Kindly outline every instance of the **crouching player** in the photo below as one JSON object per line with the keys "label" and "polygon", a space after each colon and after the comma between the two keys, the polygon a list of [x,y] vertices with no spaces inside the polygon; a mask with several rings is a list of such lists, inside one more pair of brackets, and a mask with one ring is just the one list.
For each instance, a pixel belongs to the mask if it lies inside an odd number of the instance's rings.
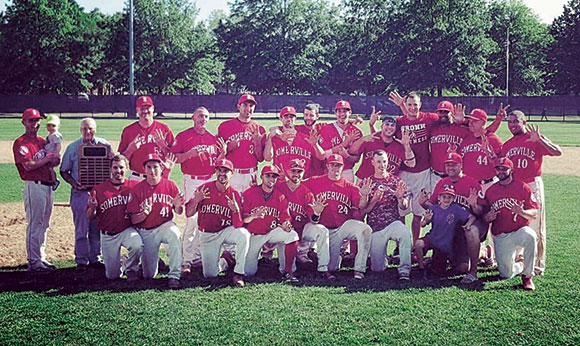
{"label": "crouching player", "polygon": [[[453,203],[456,194],[455,189],[452,185],[447,185],[443,187],[438,195],[438,204],[431,205],[424,215],[421,221],[421,227],[424,227],[430,223],[432,224],[432,230],[424,237],[419,239],[415,245],[415,254],[418,259],[418,266],[420,270],[424,270],[424,252],[430,249],[437,250],[434,254],[444,253],[441,255],[448,257],[453,253],[453,243],[457,226],[462,225],[464,230],[470,229],[475,220],[475,216],[471,215],[465,208]],[[436,268],[435,274],[439,276],[443,274],[445,268],[445,264],[442,268]],[[434,257],[433,262],[446,264],[446,258],[442,261]]]}
{"label": "crouching player", "polygon": [[333,154],[328,157],[326,166],[329,174],[309,179],[305,183],[318,200],[324,200],[327,205],[320,215],[319,224],[329,230],[329,248],[330,252],[329,271],[336,271],[340,268],[341,262],[340,252],[342,243],[346,240],[358,240],[358,249],[354,265],[354,279],[363,279],[366,271],[366,264],[370,249],[372,231],[370,226],[356,219],[360,216],[358,209],[361,203],[361,198],[359,190],[356,186],[341,176],[344,165],[343,157],[337,154]]}
{"label": "crouching player", "polygon": [[227,270],[227,262],[220,258],[222,244],[236,244],[236,263],[234,269],[233,283],[237,286],[244,286],[245,262],[250,240],[250,234],[243,226],[240,207],[241,201],[240,194],[232,187],[230,183],[234,168],[232,162],[226,159],[222,159],[217,162],[215,167],[217,179],[202,185],[195,191],[194,197],[186,203],[186,216],[190,217],[198,213],[197,223],[200,234],[200,247],[204,277],[208,278],[215,277],[222,271]]}
{"label": "crouching player", "polygon": [[138,230],[143,242],[142,268],[144,277],[148,279],[156,276],[158,269],[158,254],[161,243],[168,244],[169,267],[168,284],[169,288],[179,288],[181,273],[181,243],[180,238],[181,234],[179,229],[173,220],[173,210],[180,215],[183,211],[183,198],[176,184],[172,181],[162,177],[162,160],[158,154],[150,154],[145,157],[144,163],[146,179],[138,183],[131,192],[131,196],[127,206],[127,210],[133,223]]}
{"label": "crouching player", "polygon": [[288,201],[280,191],[274,188],[280,173],[276,167],[271,165],[265,165],[261,173],[262,184],[252,187],[244,192],[242,198],[242,210],[246,227],[251,234],[249,248],[246,259],[245,274],[251,276],[257,272],[259,252],[265,243],[285,245],[284,251],[285,259],[284,267],[280,267],[286,281],[294,283],[299,281],[294,275],[293,269],[299,237],[292,227],[289,211]]}
{"label": "crouching player", "polygon": [[129,200],[130,191],[137,182],[126,178],[125,174],[128,167],[128,161],[123,155],[119,154],[113,157],[110,162],[111,176],[109,180],[105,181],[94,187],[90,194],[87,209],[87,216],[91,219],[97,217],[98,227],[101,233],[101,243],[103,259],[105,267],[105,274],[108,279],[118,279],[122,274],[121,269],[120,252],[122,246],[128,250],[128,258],[125,264],[125,274],[129,282],[138,279],[139,264],[143,246],[142,240],[136,229],[132,227],[131,221],[126,214],[126,206]]}
{"label": "crouching player", "polygon": [[399,278],[400,282],[408,282],[410,278],[411,264],[411,231],[399,220],[410,211],[410,207],[406,184],[398,177],[387,172],[389,162],[387,154],[384,150],[376,150],[373,154],[371,163],[374,168],[374,174],[362,181],[361,192],[362,205],[361,214],[367,215],[367,222],[373,231],[371,239],[370,253],[371,257],[371,270],[380,272],[386,269],[386,253],[388,241],[393,240],[398,241],[400,255]]}

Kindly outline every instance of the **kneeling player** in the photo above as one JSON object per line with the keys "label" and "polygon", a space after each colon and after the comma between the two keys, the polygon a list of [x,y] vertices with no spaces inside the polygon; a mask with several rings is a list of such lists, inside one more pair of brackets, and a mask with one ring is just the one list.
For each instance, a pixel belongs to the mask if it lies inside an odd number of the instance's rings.
{"label": "kneeling player", "polygon": [[186,216],[189,217],[198,212],[198,228],[200,232],[200,246],[202,261],[203,273],[206,278],[214,277],[228,268],[220,260],[220,252],[223,244],[233,244],[237,245],[236,254],[236,264],[234,270],[233,284],[239,286],[244,286],[244,271],[246,256],[248,251],[250,235],[248,231],[242,227],[243,223],[240,209],[241,199],[239,193],[229,184],[234,170],[232,162],[223,158],[216,163],[216,180],[201,185],[196,191],[193,198],[186,203]]}
{"label": "kneeling player", "polygon": [[251,234],[249,248],[246,260],[245,271],[246,275],[253,275],[257,272],[259,252],[265,243],[280,244],[285,245],[284,251],[285,257],[284,267],[280,267],[280,271],[284,273],[284,279],[290,282],[297,282],[293,272],[293,268],[299,236],[292,228],[288,206],[288,201],[282,193],[274,188],[280,173],[276,167],[271,165],[265,165],[261,173],[262,184],[252,187],[244,192],[242,197],[243,201],[242,210],[246,227]]}
{"label": "kneeling player", "polygon": [[183,198],[176,184],[172,181],[162,177],[162,159],[156,154],[149,154],[144,161],[146,179],[138,183],[131,192],[131,199],[127,206],[127,211],[130,215],[131,221],[137,228],[144,243],[142,259],[143,274],[145,278],[153,278],[158,272],[158,254],[161,243],[168,244],[169,267],[168,284],[170,288],[179,288],[181,273],[181,243],[180,238],[181,234],[179,229],[173,220],[173,210],[179,214],[183,213]]}
{"label": "kneeling player", "polygon": [[99,229],[101,233],[101,242],[103,259],[105,267],[105,274],[108,279],[117,279],[122,275],[121,269],[120,252],[122,246],[128,250],[128,257],[125,267],[125,274],[129,281],[138,279],[139,261],[141,256],[143,245],[141,237],[133,227],[131,221],[126,215],[126,206],[129,200],[130,191],[138,182],[126,179],[125,174],[129,161],[122,155],[118,154],[111,159],[111,178],[94,187],[90,194],[87,209],[87,216],[92,219],[97,217]]}

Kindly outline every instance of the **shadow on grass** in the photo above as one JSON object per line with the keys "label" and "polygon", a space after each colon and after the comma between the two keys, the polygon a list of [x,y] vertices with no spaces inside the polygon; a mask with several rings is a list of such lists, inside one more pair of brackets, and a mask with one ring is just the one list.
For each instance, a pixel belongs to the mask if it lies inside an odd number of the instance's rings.
{"label": "shadow on grass", "polygon": [[[163,274],[158,275],[158,279],[150,280],[143,279],[129,283],[126,279],[110,280],[105,278],[103,270],[90,269],[84,272],[77,272],[74,267],[59,268],[55,272],[47,274],[31,274],[26,271],[26,266],[0,268],[0,292],[32,292],[43,293],[49,296],[71,295],[86,292],[104,291],[109,292],[134,292],[146,290],[167,290],[167,277]],[[368,292],[380,292],[392,290],[413,289],[438,289],[455,286],[461,289],[479,291],[484,289],[485,283],[500,280],[496,269],[480,268],[478,272],[480,279],[475,283],[468,285],[459,284],[464,275],[456,275],[441,279],[426,279],[418,269],[414,267],[411,273],[411,281],[407,283],[401,283],[398,278],[397,268],[391,265],[385,272],[377,273],[368,270],[364,280],[354,280],[352,268],[344,268],[336,273],[336,280],[322,279],[316,270],[315,263],[299,265],[296,276],[301,280],[295,287],[329,287],[342,288],[345,293]],[[200,288],[210,291],[220,290],[231,286],[232,273],[209,279],[203,277],[201,268],[194,268],[191,273],[183,276],[181,280],[181,289],[194,288]],[[247,286],[282,283],[280,274],[277,267],[277,260],[270,263],[261,263],[257,275],[246,279]]]}

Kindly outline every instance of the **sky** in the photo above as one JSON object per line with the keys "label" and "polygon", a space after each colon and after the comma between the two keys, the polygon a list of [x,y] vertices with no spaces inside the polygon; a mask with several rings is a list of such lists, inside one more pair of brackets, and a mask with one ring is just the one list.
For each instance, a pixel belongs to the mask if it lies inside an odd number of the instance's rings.
{"label": "sky", "polygon": [[[563,5],[569,0],[524,0],[524,3],[534,11],[540,18],[543,23],[551,24],[554,18],[560,15],[563,11]],[[126,0],[77,0],[77,3],[87,11],[90,11],[95,8],[99,8],[102,12],[111,14],[122,10]],[[200,10],[199,19],[204,20],[208,18],[210,13],[215,9],[221,9],[229,14],[229,9],[228,2],[231,0],[189,0],[195,3]],[[9,0],[0,0],[0,11],[4,10],[7,3],[12,2]],[[329,0],[338,3],[338,0]]]}

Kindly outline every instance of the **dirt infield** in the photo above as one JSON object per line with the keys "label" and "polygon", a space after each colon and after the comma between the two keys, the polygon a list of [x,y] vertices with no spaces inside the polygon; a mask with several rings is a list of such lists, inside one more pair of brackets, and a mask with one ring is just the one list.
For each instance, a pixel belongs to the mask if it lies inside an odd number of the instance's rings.
{"label": "dirt infield", "polygon": [[[0,267],[20,265],[26,263],[25,233],[26,221],[23,202],[0,204]],[[72,213],[70,207],[54,206],[51,223],[47,238],[47,251],[49,261],[64,260],[70,260],[74,258],[74,226],[72,220]],[[564,155],[558,158],[550,157],[545,158],[543,172],[550,174],[580,176],[580,170],[576,169],[580,166],[580,147],[563,147]],[[13,159],[10,141],[0,141],[0,163],[13,163]],[[176,221],[181,230],[185,224],[185,217],[177,216]],[[114,141],[113,148],[117,147],[118,143]]]}

